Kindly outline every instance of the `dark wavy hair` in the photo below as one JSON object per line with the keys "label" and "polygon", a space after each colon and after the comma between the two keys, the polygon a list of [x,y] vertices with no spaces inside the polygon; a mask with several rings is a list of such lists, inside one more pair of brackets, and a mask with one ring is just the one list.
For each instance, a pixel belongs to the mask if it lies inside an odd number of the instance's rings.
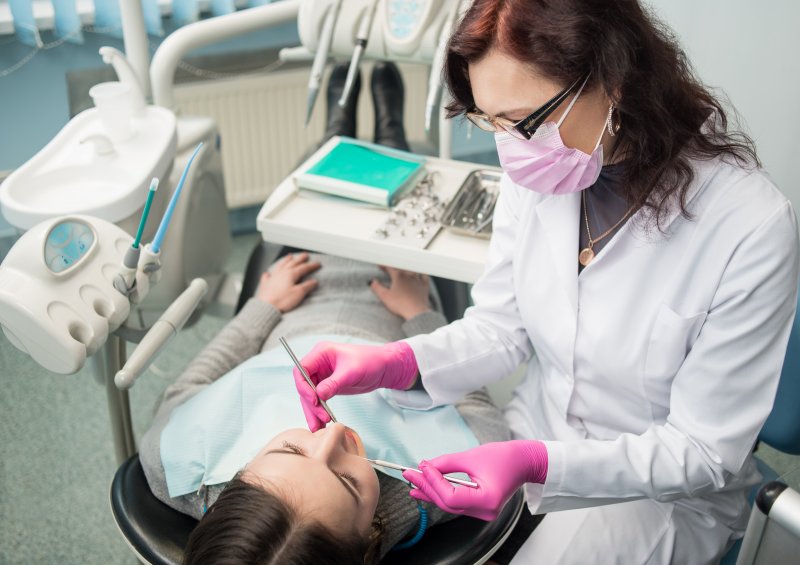
{"label": "dark wavy hair", "polygon": [[373,565],[380,559],[380,540],[382,536],[382,527],[378,518],[373,523],[372,533],[365,539],[357,535],[348,537],[331,531],[316,521],[307,518],[298,513],[282,499],[261,486],[244,481],[238,473],[228,484],[191,533],[184,552],[184,565],[305,565],[309,563],[324,563],[328,565]]}
{"label": "dark wavy hair", "polygon": [[475,0],[450,38],[444,68],[444,78],[454,99],[447,107],[450,118],[475,108],[467,65],[480,59],[493,47],[532,67],[564,87],[589,73],[586,89],[601,88],[611,98],[616,109],[612,120],[621,125],[611,157],[624,156],[625,162],[623,181],[626,197],[631,205],[650,210],[646,216],[658,225],[673,205],[678,205],[683,216],[691,218],[686,208],[687,190],[694,177],[691,161],[727,157],[740,166],[760,166],[753,141],[741,131],[729,131],[727,114],[721,103],[699,80],[670,30],[642,7],[638,0]]}

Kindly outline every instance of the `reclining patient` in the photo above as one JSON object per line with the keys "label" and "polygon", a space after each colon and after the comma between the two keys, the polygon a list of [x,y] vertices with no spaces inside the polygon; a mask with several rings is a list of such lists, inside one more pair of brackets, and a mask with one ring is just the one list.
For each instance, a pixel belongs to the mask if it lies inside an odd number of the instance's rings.
{"label": "reclining patient", "polygon": [[[165,394],[153,424],[141,442],[140,457],[151,490],[164,504],[200,520],[186,547],[185,563],[375,563],[398,543],[406,542],[421,530],[421,512],[417,502],[408,496],[408,484],[373,468],[364,456],[393,460],[406,466],[471,443],[507,440],[510,436],[503,417],[483,390],[469,394],[456,406],[425,412],[402,409],[387,392],[336,398],[329,406],[341,422],[314,433],[307,430],[291,373],[291,360],[277,341],[283,335],[300,358],[323,336],[362,343],[392,341],[431,331],[446,323],[435,290],[426,276],[333,257],[300,253],[279,259],[261,279],[255,295],[191,363]],[[438,508],[425,505],[430,526],[446,518]],[[424,395],[421,390],[396,395]]]}

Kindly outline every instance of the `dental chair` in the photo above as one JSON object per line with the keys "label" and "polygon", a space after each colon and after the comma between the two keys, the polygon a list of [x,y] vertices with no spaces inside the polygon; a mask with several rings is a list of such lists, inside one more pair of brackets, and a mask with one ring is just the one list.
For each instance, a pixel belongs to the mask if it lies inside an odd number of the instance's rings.
{"label": "dental chair", "polygon": [[[193,518],[180,513],[164,504],[153,495],[148,485],[137,454],[124,462],[115,474],[110,491],[110,505],[115,522],[125,541],[141,562],[156,565],[175,565],[181,563],[185,545],[191,532],[197,523]],[[497,519],[489,522],[467,517],[461,517],[430,528],[423,539],[413,547],[403,550],[390,552],[381,562],[386,565],[414,564],[419,565],[463,565],[484,563],[502,544],[512,532],[523,510],[524,502],[522,491],[518,491],[506,505]],[[253,249],[246,269],[237,312],[254,293],[261,274],[275,259],[293,250],[261,242]],[[468,304],[467,284],[434,278],[446,317],[450,321],[461,317]]]}
{"label": "dental chair", "polygon": [[[773,408],[758,438],[758,443],[764,443],[780,451],[793,455],[800,455],[800,396],[800,316],[796,316],[793,325],[788,344],[779,384]],[[763,478],[761,483],[753,487],[750,498],[751,505],[755,500],[757,494],[770,483],[778,478],[778,473],[758,458],[756,449],[756,463]],[[738,540],[721,561],[719,565],[732,565],[736,564],[743,540]]]}

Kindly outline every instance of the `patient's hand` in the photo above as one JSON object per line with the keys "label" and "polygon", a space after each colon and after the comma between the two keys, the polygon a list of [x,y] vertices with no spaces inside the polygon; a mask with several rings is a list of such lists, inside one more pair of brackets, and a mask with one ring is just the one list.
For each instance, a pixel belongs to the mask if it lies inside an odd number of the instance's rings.
{"label": "patient's hand", "polygon": [[308,252],[294,255],[290,254],[284,257],[274,265],[271,273],[263,273],[255,294],[256,298],[273,306],[283,314],[297,307],[311,291],[317,287],[318,282],[314,279],[310,279],[300,282],[304,277],[320,268],[320,262],[309,262]]}
{"label": "patient's hand", "polygon": [[370,283],[370,287],[389,311],[407,320],[431,309],[429,301],[429,292],[430,284],[428,276],[412,272],[380,266],[390,277],[390,288],[385,287],[376,278]]}

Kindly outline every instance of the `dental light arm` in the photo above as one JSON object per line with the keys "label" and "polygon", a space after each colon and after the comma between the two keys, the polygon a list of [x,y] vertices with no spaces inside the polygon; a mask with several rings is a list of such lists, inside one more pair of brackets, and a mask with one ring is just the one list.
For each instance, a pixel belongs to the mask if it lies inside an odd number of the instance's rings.
{"label": "dental light arm", "polygon": [[183,326],[192,314],[206,293],[208,286],[204,279],[197,278],[192,281],[188,287],[167,309],[148,332],[136,348],[122,369],[117,372],[114,379],[115,385],[120,389],[127,389],[131,387],[139,376],[144,372],[160,353],[163,348],[177,333]]}
{"label": "dental light arm", "polygon": [[459,0],[452,0],[453,2],[447,17],[440,31],[438,42],[431,65],[425,111],[425,131],[430,133],[434,112],[440,101],[442,88],[442,73],[447,44],[452,31],[453,26],[456,16],[459,12],[463,3]]}
{"label": "dental light arm", "polygon": [[294,21],[297,17],[301,0],[284,0],[278,2],[244,10],[194,23],[174,31],[164,39],[153,57],[150,68],[150,77],[152,85],[154,104],[172,109],[175,105],[173,83],[175,71],[180,60],[190,51],[244,34]]}

